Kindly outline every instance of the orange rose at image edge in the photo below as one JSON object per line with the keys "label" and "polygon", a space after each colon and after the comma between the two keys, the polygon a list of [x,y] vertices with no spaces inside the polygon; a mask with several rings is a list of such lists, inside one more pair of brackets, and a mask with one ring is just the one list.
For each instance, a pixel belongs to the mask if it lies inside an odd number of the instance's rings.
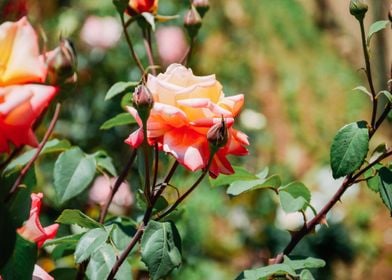
{"label": "orange rose at image edge", "polygon": [[16,147],[24,145],[36,146],[38,143],[32,129],[34,123],[58,91],[56,87],[37,84],[45,81],[47,72],[43,57],[39,52],[38,39],[34,30],[25,17],[16,22],[6,22],[0,25],[0,48],[2,51],[0,54],[0,152],[9,152],[9,141]]}
{"label": "orange rose at image edge", "polygon": [[154,14],[157,12],[158,6],[158,1],[160,0],[130,0],[128,6],[127,12],[132,16],[146,12]]}
{"label": "orange rose at image edge", "polygon": [[[171,64],[165,72],[156,76],[149,75],[146,85],[154,96],[154,104],[147,123],[147,136],[150,144],[157,143],[159,148],[175,157],[183,166],[192,171],[206,168],[210,152],[206,134],[213,125],[221,121],[221,117],[224,117],[228,130],[228,140],[226,145],[217,151],[214,157],[209,171],[211,177],[215,178],[220,174],[231,174],[235,172],[226,157],[231,154],[241,156],[249,154],[245,146],[249,145],[247,135],[233,128],[234,119],[239,112],[243,104],[243,94],[225,97],[223,93],[221,84],[216,80],[214,75],[206,76],[194,76],[191,70],[179,64]],[[143,141],[142,123],[135,108],[127,107],[128,112],[133,115],[138,123],[140,128],[131,134],[125,142],[133,147],[138,147]]]}

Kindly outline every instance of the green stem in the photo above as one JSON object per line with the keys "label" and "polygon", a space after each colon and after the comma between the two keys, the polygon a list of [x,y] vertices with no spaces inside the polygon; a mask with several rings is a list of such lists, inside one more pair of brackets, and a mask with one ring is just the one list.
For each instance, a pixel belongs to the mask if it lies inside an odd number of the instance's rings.
{"label": "green stem", "polygon": [[143,136],[144,134],[143,140],[143,144],[142,142],[144,156],[145,170],[145,181],[144,192],[148,205],[151,206],[151,200],[152,198],[151,193],[150,176],[149,157],[149,150],[148,152],[149,146],[147,136],[147,121],[143,121]]}
{"label": "green stem", "polygon": [[[155,64],[152,51],[151,34],[151,28],[147,27],[142,29],[143,36],[144,40],[144,44],[150,67],[151,66],[155,66]],[[155,67],[152,67],[151,70],[153,75],[156,76],[156,71]]]}

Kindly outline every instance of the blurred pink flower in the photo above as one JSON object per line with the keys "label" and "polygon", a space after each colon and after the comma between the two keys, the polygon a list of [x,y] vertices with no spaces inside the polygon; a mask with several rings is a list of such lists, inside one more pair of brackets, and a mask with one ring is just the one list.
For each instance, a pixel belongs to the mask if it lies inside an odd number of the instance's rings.
{"label": "blurred pink flower", "polygon": [[33,275],[33,279],[48,280],[53,280],[54,278],[47,273],[44,269],[37,265],[35,265],[34,268]]}
{"label": "blurred pink flower", "polygon": [[40,222],[39,218],[40,210],[41,210],[43,194],[41,193],[32,193],[31,195],[32,205],[31,203],[30,215],[29,219],[25,222],[23,226],[16,231],[24,238],[32,242],[36,242],[38,247],[41,247],[46,240],[54,238],[56,236],[59,224],[54,224],[43,228]]}
{"label": "blurred pink flower", "polygon": [[104,50],[111,48],[115,46],[119,40],[121,35],[121,27],[119,22],[113,17],[107,17],[89,16],[86,21],[85,21],[80,34],[81,39],[92,48],[98,48]]}
{"label": "blurred pink flower", "polygon": [[188,45],[184,34],[181,28],[174,26],[168,27],[160,27],[156,32],[156,36],[158,51],[159,56],[163,65],[163,66],[167,66],[173,63],[180,63],[187,51]]}
{"label": "blurred pink flower", "polygon": [[[89,195],[89,200],[93,203],[98,204],[102,206],[106,201],[111,189],[114,185],[117,178],[114,177],[110,179],[104,176],[98,176],[95,180],[90,190]],[[124,181],[120,186],[114,197],[112,202],[109,208],[109,212],[117,215],[121,215],[125,214],[133,203],[133,197],[128,183]]]}

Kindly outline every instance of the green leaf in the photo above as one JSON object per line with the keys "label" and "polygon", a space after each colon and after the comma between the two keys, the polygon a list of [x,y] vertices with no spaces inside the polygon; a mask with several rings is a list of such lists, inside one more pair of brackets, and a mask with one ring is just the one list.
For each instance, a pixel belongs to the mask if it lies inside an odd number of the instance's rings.
{"label": "green leaf", "polygon": [[310,202],[311,194],[310,192],[304,184],[299,182],[293,182],[283,187],[279,188],[279,196],[281,205],[283,209],[286,213],[295,212],[301,210],[305,210],[307,206]]}
{"label": "green leaf", "polygon": [[125,249],[129,243],[131,239],[131,237],[124,232],[117,224],[113,224],[113,228],[110,232],[110,237],[112,240],[116,248],[121,251]]}
{"label": "green leaf", "polygon": [[128,6],[129,1],[127,0],[114,0],[112,1],[114,5],[116,8],[116,9],[121,16],[123,16],[123,14],[126,10]]}
{"label": "green leaf", "polygon": [[381,181],[380,183],[380,178],[378,175],[379,170],[384,166],[381,164],[376,164],[371,168],[367,170],[364,174],[364,178],[366,179],[368,188],[373,191],[375,192],[379,192]]}
{"label": "green leaf", "polygon": [[12,257],[1,272],[4,279],[31,280],[34,267],[37,257],[37,248],[36,244],[24,239],[21,236],[17,235],[16,244]]}
{"label": "green leaf", "polygon": [[392,171],[385,167],[383,167],[379,170],[378,174],[380,181],[380,195],[382,199],[382,200],[387,207],[391,213],[392,216]]}
{"label": "green leaf", "polygon": [[[8,164],[4,171],[4,174],[9,174],[17,171],[21,169],[32,159],[35,154],[37,150],[38,149],[31,149],[19,156]],[[63,140],[53,139],[46,143],[40,154],[40,156],[51,153],[61,152],[70,148],[70,144],[67,140]]]}
{"label": "green leaf", "polygon": [[91,228],[103,227],[102,225],[93,219],[86,215],[80,211],[75,209],[65,209],[62,213],[57,219],[56,222],[58,223],[71,225],[72,224],[76,224],[82,227],[87,228]]}
{"label": "green leaf", "polygon": [[82,234],[77,234],[69,235],[53,239],[45,241],[46,242],[42,245],[45,247],[57,245],[67,244],[68,245],[75,245],[76,248],[76,245],[80,239],[84,234],[85,233],[80,233]]}
{"label": "green leaf", "polygon": [[391,92],[384,90],[383,90],[378,93],[380,94],[384,94],[386,98],[387,98],[390,103],[392,103],[392,96]]}
{"label": "green leaf", "polygon": [[146,21],[151,27],[152,31],[155,31],[155,18],[153,14],[146,12],[145,12],[141,13],[141,14]]}
{"label": "green leaf", "polygon": [[364,93],[370,97],[371,98],[372,98],[372,94],[368,91],[366,87],[362,86],[357,86],[359,87],[356,87],[352,90],[357,90]]}
{"label": "green leaf", "polygon": [[11,213],[12,220],[13,224],[16,228],[20,227],[23,225],[24,221],[28,220],[30,214],[31,202],[31,194],[29,190],[25,188],[18,188],[16,192],[12,197],[10,201],[7,204],[7,208],[9,209],[9,213]]}
{"label": "green leaf", "polygon": [[370,41],[371,39],[374,34],[386,28],[387,26],[390,22],[387,20],[380,20],[382,21],[377,21],[372,24],[369,28],[367,39],[367,44],[369,47]]}
{"label": "green leaf", "polygon": [[54,186],[58,200],[62,204],[68,200],[76,196],[85,190],[92,181],[95,175],[96,163],[93,157],[85,155],[80,148],[76,147],[61,153],[54,166]]}
{"label": "green leaf", "polygon": [[88,279],[93,280],[97,280],[106,279],[110,272],[116,260],[116,256],[113,247],[108,244],[105,244],[98,249],[92,256],[87,267],[86,272]]}
{"label": "green leaf", "polygon": [[243,193],[259,189],[271,188],[276,189],[281,185],[281,181],[279,176],[278,175],[274,175],[268,178],[244,181],[238,181],[231,183],[228,189],[227,190],[227,194],[235,196]]}
{"label": "green leaf", "polygon": [[349,124],[340,129],[332,142],[330,154],[333,177],[336,179],[349,174],[353,172],[361,166],[365,158],[368,151],[369,139],[369,134],[366,121],[363,121]]}
{"label": "green leaf", "polygon": [[306,270],[302,270],[300,274],[300,280],[315,280],[315,279],[309,270],[305,269]]}
{"label": "green leaf", "polygon": [[237,166],[233,166],[235,173],[230,175],[226,175],[222,174],[220,175],[215,179],[210,178],[210,183],[212,187],[215,187],[229,185],[233,182],[237,181],[250,180],[258,179],[259,178],[255,175],[246,170],[245,168]]}
{"label": "green leaf", "polygon": [[105,130],[109,129],[113,127],[125,125],[129,124],[136,123],[136,121],[133,116],[129,113],[128,112],[124,112],[119,114],[103,123],[100,128],[101,130]]}
{"label": "green leaf", "polygon": [[181,264],[181,242],[179,234],[173,222],[162,222],[150,221],[145,229],[141,243],[141,249],[142,261],[147,265],[150,276],[153,280],[162,278],[166,276],[175,268],[179,267]]}
{"label": "green leaf", "polygon": [[297,275],[293,269],[289,266],[287,264],[281,263],[283,264],[275,264],[267,266],[260,268],[250,270],[246,270],[240,274],[241,275],[236,278],[236,280],[252,280],[267,279],[268,276],[276,275],[276,276],[280,275],[284,275],[288,274],[292,276],[296,276]]}
{"label": "green leaf", "polygon": [[120,94],[123,94],[134,90],[134,88],[140,83],[138,82],[117,82],[109,89],[105,97],[105,100],[108,100]]}
{"label": "green leaf", "polygon": [[[108,244],[105,244],[98,249],[98,250],[94,252],[90,259],[89,263],[86,270],[86,274],[89,280],[99,280],[107,278],[116,260],[116,257],[114,248]],[[127,280],[131,279],[131,268],[128,262],[126,260],[120,267],[118,272],[116,273],[115,278],[117,280]]]}
{"label": "green leaf", "polygon": [[94,159],[95,157],[97,167],[102,168],[102,169],[107,171],[113,176],[117,176],[117,172],[114,166],[112,158],[104,151],[99,151],[93,154]]}
{"label": "green leaf", "polygon": [[306,277],[302,279],[313,279],[309,277],[309,273],[305,273],[301,272],[299,276],[296,271],[299,270],[324,267],[325,263],[323,260],[309,257],[303,260],[291,260],[286,256],[284,256],[284,261],[280,264],[275,264],[263,267],[250,270],[246,270],[239,275],[235,280],[248,280],[271,279],[281,279],[279,278],[271,278],[271,276],[277,277],[281,276],[285,276],[288,274],[293,277]]}
{"label": "green leaf", "polygon": [[85,233],[81,239],[79,241],[76,247],[75,254],[75,259],[76,263],[80,263],[86,260],[97,250],[104,244],[105,244],[109,236],[109,233],[104,229],[100,228],[96,228],[89,231]]}
{"label": "green leaf", "polygon": [[15,246],[16,238],[16,228],[13,224],[12,218],[7,208],[2,204],[0,204],[0,227],[1,231],[0,246],[0,273],[2,267],[6,264],[12,255]]}

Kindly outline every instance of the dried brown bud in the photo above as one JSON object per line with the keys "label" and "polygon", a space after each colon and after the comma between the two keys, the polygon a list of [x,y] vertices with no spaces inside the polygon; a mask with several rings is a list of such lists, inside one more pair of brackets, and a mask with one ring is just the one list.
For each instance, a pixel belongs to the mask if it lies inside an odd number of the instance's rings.
{"label": "dried brown bud", "polygon": [[52,84],[56,84],[64,82],[76,82],[76,71],[77,65],[76,54],[75,50],[71,41],[67,39],[60,39],[60,45],[52,51],[47,54],[48,76],[49,82]]}
{"label": "dried brown bud", "polygon": [[192,3],[192,4],[196,9],[200,15],[201,17],[205,17],[204,16],[209,9],[210,7],[209,0],[193,0]]}
{"label": "dried brown bud", "polygon": [[133,94],[133,105],[137,111],[142,121],[147,121],[149,115],[154,103],[153,98],[153,97],[150,91],[146,86],[142,85],[141,85],[137,87],[136,88]]}
{"label": "dried brown bud", "polygon": [[195,7],[192,5],[191,9],[185,14],[184,21],[184,26],[186,29],[190,37],[193,38],[196,36],[202,24],[202,20],[201,17]]}
{"label": "dried brown bud", "polygon": [[363,20],[368,9],[368,5],[367,5],[365,0],[351,0],[350,3],[349,7],[350,13],[351,14],[359,20]]}
{"label": "dried brown bud", "polygon": [[214,149],[218,149],[225,146],[227,142],[228,138],[228,133],[226,124],[224,119],[222,115],[222,119],[221,122],[215,124],[211,127],[207,133],[207,138],[209,142],[211,147]]}

